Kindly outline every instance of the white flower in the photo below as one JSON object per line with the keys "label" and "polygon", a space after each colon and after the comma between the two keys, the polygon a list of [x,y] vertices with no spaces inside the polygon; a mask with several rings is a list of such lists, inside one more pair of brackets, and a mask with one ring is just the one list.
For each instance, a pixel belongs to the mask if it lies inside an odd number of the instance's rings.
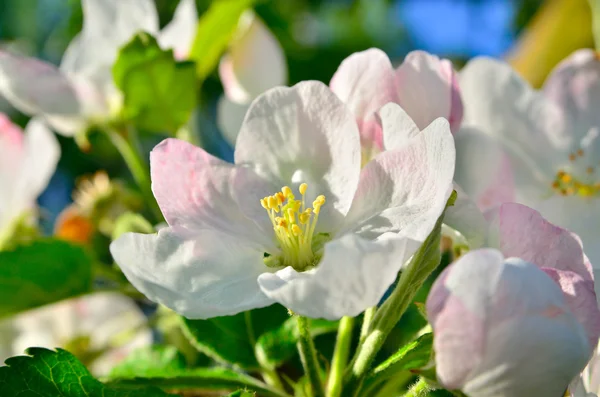
{"label": "white flower", "polygon": [[231,42],[229,50],[221,59],[219,67],[219,72],[225,95],[219,99],[217,114],[217,122],[225,139],[234,146],[244,117],[252,101],[261,94],[274,87],[286,85],[287,81],[287,67],[284,52],[276,38],[254,12],[246,11],[241,16],[236,33]]}
{"label": "white flower", "polygon": [[34,118],[29,121],[24,133],[4,115],[0,113],[0,240],[2,240],[2,235],[11,224],[28,210],[35,208],[37,198],[45,188],[54,172],[60,155],[60,149],[55,137],[40,120]]}
{"label": "white flower", "polygon": [[62,134],[72,136],[84,130],[90,124],[96,122],[100,123],[110,118],[120,108],[121,96],[113,83],[111,70],[120,49],[137,31],[145,31],[158,36],[159,43],[166,48],[173,48],[176,56],[185,58],[193,40],[197,18],[194,0],[181,0],[171,23],[159,32],[157,15],[153,0],[82,0],[84,18],[83,29],[68,46],[59,68],[40,60],[0,51],[0,93],[22,112],[43,117],[52,127]]}
{"label": "white flower", "polygon": [[111,244],[112,255],[132,284],[149,298],[189,318],[203,318],[228,315],[278,302],[302,315],[332,319],[347,315],[353,316],[378,303],[404,263],[419,245],[412,240],[424,241],[444,208],[452,189],[454,145],[447,121],[439,119],[400,148],[382,153],[361,169],[359,132],[353,115],[325,85],[317,82],[303,82],[293,87],[272,89],[253,102],[242,126],[235,150],[235,164],[226,163],[187,143],[172,138],[164,141],[151,152],[151,171],[153,192],[169,225],[156,235],[126,234]]}
{"label": "white flower", "polygon": [[455,135],[458,153],[456,179],[460,186],[485,209],[506,201],[517,201],[536,209],[549,220],[578,234],[582,239],[586,252],[595,266],[600,266],[600,160],[600,111],[600,62],[593,50],[579,50],[561,63],[550,76],[541,91],[535,91],[507,65],[498,61],[482,58],[471,61],[460,73],[460,83],[465,109],[464,130]]}
{"label": "white flower", "polygon": [[145,325],[145,317],[131,299],[115,293],[99,293],[58,303],[23,313],[11,319],[5,320],[1,323],[0,344],[3,348],[0,362],[11,356],[22,355],[28,347],[44,347],[52,349],[59,347],[70,349],[72,353],[78,354],[84,358],[100,353],[90,369],[97,375],[106,375],[111,368],[135,348],[146,346],[152,342],[152,333]]}

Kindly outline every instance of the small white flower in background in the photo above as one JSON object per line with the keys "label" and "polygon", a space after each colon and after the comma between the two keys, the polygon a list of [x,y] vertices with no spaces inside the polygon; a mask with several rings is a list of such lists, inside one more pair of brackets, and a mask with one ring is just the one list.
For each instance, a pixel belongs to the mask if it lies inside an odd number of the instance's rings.
{"label": "small white flower in background", "polygon": [[7,117],[0,112],[0,241],[2,235],[13,222],[30,210],[35,208],[37,198],[46,187],[55,170],[60,154],[60,148],[53,133],[38,118],[30,120],[24,132]]}
{"label": "small white flower in background", "polygon": [[488,248],[472,251],[448,267],[435,282],[427,301],[427,312],[435,334],[434,347],[438,380],[449,389],[461,389],[473,397],[500,397],[561,396],[571,381],[583,368],[594,352],[600,333],[600,315],[593,287],[593,273],[577,236],[544,220],[539,213],[525,206],[511,203],[503,205],[487,214],[490,224]]}
{"label": "small white flower in background", "polygon": [[240,132],[235,150],[235,164],[226,163],[183,141],[167,138],[151,152],[151,172],[153,192],[169,226],[154,235],[127,233],[111,244],[111,253],[131,283],[153,301],[160,303],[189,318],[206,318],[233,314],[278,302],[299,314],[315,318],[336,319],[346,315],[353,316],[378,303],[402,266],[432,230],[451,193],[454,158],[453,140],[447,121],[439,119],[400,148],[382,153],[361,169],[360,137],[355,118],[347,107],[324,85],[318,82],[304,82],[290,88],[281,87],[270,90],[252,103]]}
{"label": "small white flower in background", "polygon": [[118,112],[122,97],[112,82],[112,68],[120,48],[140,30],[156,35],[163,48],[173,48],[176,56],[182,58],[186,57],[194,37],[197,18],[194,0],[181,0],[172,20],[163,30],[159,32],[157,11],[152,0],[82,0],[84,18],[82,30],[68,46],[59,68],[40,60],[0,51],[0,92],[18,109],[26,114],[42,116],[58,133],[71,136],[83,131],[91,124],[105,122]]}
{"label": "small white flower in background", "polygon": [[217,113],[217,122],[224,138],[234,146],[245,115],[252,101],[261,94],[270,89],[279,86],[287,85],[287,68],[284,51],[274,35],[254,12],[246,11],[241,16],[236,33],[231,42],[229,50],[221,59],[219,67],[219,74],[224,90],[224,95],[219,99]]}
{"label": "small white flower in background", "polygon": [[65,348],[77,355],[87,364],[87,360],[93,359],[91,369],[95,375],[105,375],[134,349],[148,345],[152,342],[151,330],[145,326],[146,320],[143,314],[131,299],[115,293],[99,293],[54,304],[23,313],[13,318],[5,320],[0,324],[0,338],[3,355],[0,359],[0,363],[10,356],[22,355],[26,349],[33,346],[53,349],[59,347]]}
{"label": "small white flower in background", "polygon": [[600,61],[593,50],[579,50],[558,65],[548,78],[542,90],[536,91],[506,64],[491,59],[481,58],[470,61],[460,74],[460,84],[465,109],[464,130],[456,134],[457,156],[456,181],[484,210],[504,201],[516,201],[536,209],[549,220],[576,233],[581,237],[587,254],[595,267],[600,265],[600,148]]}

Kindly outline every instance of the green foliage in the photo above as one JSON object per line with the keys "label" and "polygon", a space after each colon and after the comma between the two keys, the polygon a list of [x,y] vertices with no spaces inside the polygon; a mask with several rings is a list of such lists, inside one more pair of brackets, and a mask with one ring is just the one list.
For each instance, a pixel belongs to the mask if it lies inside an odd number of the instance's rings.
{"label": "green foliage", "polygon": [[106,386],[91,376],[88,370],[72,355],[66,351],[59,349],[55,351],[39,348],[30,348],[27,352],[31,357],[20,356],[7,359],[6,366],[0,368],[0,396],[40,397],[165,397],[170,395],[156,388],[140,388],[128,390]]}
{"label": "green foliage", "polygon": [[254,352],[254,346],[256,342],[264,333],[278,328],[289,316],[286,309],[279,305],[273,305],[266,308],[258,309],[232,316],[217,317],[205,320],[191,320],[183,318],[183,329],[190,342],[201,352],[217,361],[231,364],[249,370],[256,370],[260,367]]}
{"label": "green foliage", "polygon": [[123,388],[133,388],[151,385],[167,389],[187,390],[191,389],[196,390],[228,391],[240,389],[248,389],[256,391],[262,396],[276,396],[280,394],[255,378],[226,368],[212,367],[214,368],[200,368],[172,370],[150,376],[141,375],[134,377],[112,378],[110,384]]}
{"label": "green foliage", "polygon": [[[279,366],[297,354],[297,344],[299,337],[297,322],[297,317],[292,317],[287,320],[279,327],[273,330],[266,332],[258,338],[255,348],[256,355],[262,365],[273,369]],[[310,332],[312,337],[336,331],[338,327],[338,322],[323,320],[310,320]]]}
{"label": "green foliage", "polygon": [[115,240],[123,234],[129,232],[133,232],[146,234],[150,234],[154,233],[154,227],[141,215],[137,213],[130,212],[126,212],[118,217],[115,222],[114,227],[112,233],[112,239]]}
{"label": "green foliage", "polygon": [[173,346],[154,345],[141,348],[134,351],[112,369],[108,378],[133,378],[137,376],[151,377],[154,376],[160,376],[166,373],[172,373],[186,368],[185,357]]}
{"label": "green foliage", "polygon": [[226,49],[237,28],[239,19],[243,12],[257,2],[257,0],[218,0],[213,2],[211,6],[201,17],[199,21],[195,38],[190,54],[190,58],[196,62],[196,71],[200,80],[204,80],[214,69],[217,65],[222,54]]}
{"label": "green foliage", "polygon": [[113,75],[116,86],[122,91],[124,98],[123,118],[130,120],[140,129],[155,132],[162,132],[167,131],[175,133],[177,129],[187,122],[196,103],[196,94],[197,82],[195,77],[194,66],[193,62],[176,62],[172,50],[162,50],[154,37],[146,33],[139,33],[120,50],[118,58],[113,67]]}
{"label": "green foliage", "polygon": [[370,378],[377,378],[379,381],[390,378],[402,371],[417,369],[425,366],[430,362],[432,354],[433,334],[429,333],[423,335],[414,341],[406,345],[373,370],[370,375]]}
{"label": "green foliage", "polygon": [[4,316],[86,293],[91,290],[92,278],[91,264],[92,260],[83,248],[60,240],[47,239],[36,241],[29,245],[18,246],[15,250],[0,252],[0,316]]}
{"label": "green foliage", "polygon": [[228,397],[252,397],[256,396],[256,393],[248,391],[249,390],[238,390],[228,395]]}

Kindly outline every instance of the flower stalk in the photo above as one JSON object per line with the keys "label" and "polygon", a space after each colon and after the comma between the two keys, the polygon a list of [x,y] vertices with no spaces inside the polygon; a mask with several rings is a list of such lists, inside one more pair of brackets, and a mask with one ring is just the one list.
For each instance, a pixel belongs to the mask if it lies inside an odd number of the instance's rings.
{"label": "flower stalk", "polygon": [[325,395],[320,377],[320,369],[317,357],[317,353],[309,329],[309,321],[306,317],[298,316],[297,318],[299,337],[297,345],[300,357],[305,373],[309,380],[314,397],[325,397]]}
{"label": "flower stalk", "polygon": [[342,391],[343,377],[344,370],[348,361],[350,351],[350,347],[355,319],[352,317],[345,316],[340,320],[334,353],[329,378],[327,385],[327,397],[336,397],[340,396]]}

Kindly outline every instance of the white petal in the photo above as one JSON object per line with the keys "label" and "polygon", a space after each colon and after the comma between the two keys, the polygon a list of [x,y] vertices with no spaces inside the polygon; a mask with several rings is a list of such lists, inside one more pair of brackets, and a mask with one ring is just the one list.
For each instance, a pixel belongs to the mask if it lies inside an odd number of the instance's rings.
{"label": "white petal", "polygon": [[68,78],[52,65],[38,60],[0,51],[0,92],[19,110],[30,115],[42,115],[52,122],[56,121],[55,127],[62,132],[72,134],[83,126],[82,114],[82,108],[76,89]]}
{"label": "white petal", "polygon": [[207,318],[234,314],[250,309],[268,306],[274,302],[262,293],[258,286],[257,279],[260,274],[269,271],[263,262],[263,253],[245,245],[225,234],[205,230],[187,237],[173,228],[164,228],[155,235],[126,233],[111,244],[110,249],[115,260],[131,283],[151,300],[164,305],[188,318]]}
{"label": "white petal", "polygon": [[[347,107],[322,83],[311,81],[300,83],[290,88],[276,88],[259,97],[251,106],[247,114],[238,137],[235,152],[235,161],[237,165],[248,164],[266,175],[268,179],[283,186],[288,185],[293,188],[304,182],[308,183],[307,200],[310,204],[320,193],[326,196],[327,202],[323,208],[319,219],[318,228],[327,232],[333,232],[349,210],[358,182],[360,170],[360,145],[358,128],[353,116]],[[260,204],[255,202],[254,206],[260,208]]]}
{"label": "white petal", "polygon": [[488,58],[476,58],[468,63],[460,74],[460,84],[465,110],[464,125],[476,127],[485,133],[495,137],[508,148],[510,155],[519,157],[528,164],[534,174],[551,175],[555,172],[553,154],[567,143],[555,127],[560,121],[560,109],[542,94],[532,89],[529,84],[506,64]]}
{"label": "white petal", "polygon": [[298,314],[313,318],[338,319],[344,316],[356,316],[369,307],[377,305],[386,291],[396,278],[399,270],[418,248],[419,243],[413,240],[390,236],[374,241],[369,241],[350,234],[326,244],[323,258],[316,268],[300,273],[289,266],[275,273],[264,273],[258,279],[260,287],[265,294]]}
{"label": "white petal", "polygon": [[383,138],[384,148],[387,150],[392,150],[400,148],[407,144],[414,137],[421,132],[421,131],[410,116],[398,105],[393,103],[389,103],[382,107],[378,113],[381,121],[383,132]]}
{"label": "white petal", "polygon": [[422,241],[427,237],[445,207],[446,202],[452,191],[452,179],[454,172],[455,152],[453,139],[447,120],[439,118],[402,148],[381,153],[362,170],[359,186],[345,224],[345,229],[353,229],[370,238],[385,232],[399,232],[411,238]]}
{"label": "white petal", "polygon": [[173,18],[170,23],[163,28],[159,34],[158,41],[161,47],[165,49],[172,48],[177,59],[184,59],[188,57],[196,32],[196,27],[198,22],[198,18],[195,0],[180,0],[179,4],[174,13]]}
{"label": "white petal", "polygon": [[256,15],[251,11],[246,11],[240,19],[238,30],[231,44],[229,52],[222,58],[219,68],[219,73],[226,95],[233,101],[240,103],[248,103],[261,94],[274,87],[285,85],[287,81],[287,67],[283,50],[276,38]]}
{"label": "white petal", "polygon": [[454,189],[457,193],[457,197],[453,206],[447,208],[444,218],[444,224],[450,227],[461,234],[467,240],[470,249],[475,249],[483,246],[488,228],[488,224],[483,214],[477,206],[461,188],[455,182]]}
{"label": "white petal", "polygon": [[534,178],[529,176],[529,169],[517,176],[514,175],[512,164],[503,146],[495,139],[473,127],[464,127],[455,135],[456,153],[456,166],[455,179],[457,183],[477,204],[482,211],[492,208],[504,202],[515,201],[516,197],[514,177],[525,178],[530,182]]}
{"label": "white petal", "polygon": [[235,147],[236,141],[245,116],[249,108],[249,105],[235,102],[231,100],[226,96],[222,96],[219,100],[217,106],[217,124],[225,140]]}

